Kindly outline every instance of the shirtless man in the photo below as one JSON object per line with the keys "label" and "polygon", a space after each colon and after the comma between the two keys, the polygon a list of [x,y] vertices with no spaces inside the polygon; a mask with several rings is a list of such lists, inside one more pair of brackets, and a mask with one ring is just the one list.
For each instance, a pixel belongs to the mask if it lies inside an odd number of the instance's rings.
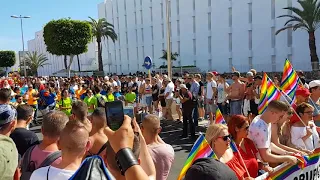
{"label": "shirtless man", "polygon": [[244,110],[244,115],[248,116],[250,112],[251,113],[255,115],[258,115],[258,106],[255,102],[254,89],[255,89],[254,84],[254,75],[253,73],[249,71],[246,76],[247,76],[247,80],[245,84],[245,96],[244,105],[243,112]]}
{"label": "shirtless man", "polygon": [[244,84],[239,80],[240,74],[239,72],[235,71],[232,75],[232,79],[234,82],[228,89],[227,87],[228,97],[227,97],[230,101],[230,115],[237,115],[242,114],[242,107],[244,94],[245,88],[244,89]]}

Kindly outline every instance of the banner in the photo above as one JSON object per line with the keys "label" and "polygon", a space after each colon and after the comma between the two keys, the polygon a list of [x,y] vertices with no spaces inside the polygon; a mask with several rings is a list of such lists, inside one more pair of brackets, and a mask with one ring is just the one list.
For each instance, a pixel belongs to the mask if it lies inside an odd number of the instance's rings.
{"label": "banner", "polygon": [[277,167],[276,167],[274,172],[270,174],[266,173],[254,179],[257,180],[266,180],[264,179],[271,180],[320,180],[320,163],[319,158],[320,156],[319,149],[317,149],[314,154],[307,156],[303,156],[306,161],[306,165],[307,166],[302,169],[297,165],[288,165],[288,163],[285,163]]}

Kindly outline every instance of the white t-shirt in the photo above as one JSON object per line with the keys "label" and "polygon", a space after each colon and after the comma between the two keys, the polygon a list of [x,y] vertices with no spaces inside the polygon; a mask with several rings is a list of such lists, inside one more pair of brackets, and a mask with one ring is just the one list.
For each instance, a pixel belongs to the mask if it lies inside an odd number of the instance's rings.
{"label": "white t-shirt", "polygon": [[[218,103],[222,103],[225,102],[227,95],[227,93],[225,93],[224,84],[220,83],[219,83],[217,87],[218,97],[217,101]],[[228,83],[225,82],[225,86],[228,88],[229,87]]]}
{"label": "white t-shirt", "polygon": [[[67,180],[77,171],[69,170],[59,169],[52,166],[46,166],[48,167],[43,167],[38,169],[33,172],[30,178],[30,180],[42,180],[47,179],[47,172],[48,174],[48,179],[51,180]],[[49,171],[48,173],[48,169],[50,167]]]}
{"label": "white t-shirt", "polygon": [[173,82],[169,82],[171,83],[168,83],[165,89],[164,95],[165,94],[169,92],[169,97],[168,95],[166,99],[172,99],[173,98],[174,86]]}
{"label": "white t-shirt", "polygon": [[254,118],[250,126],[249,127],[249,133],[248,137],[253,141],[258,149],[266,149],[264,148],[270,149],[271,141],[271,123],[267,124],[264,120],[260,119],[261,115],[259,115]]}
{"label": "white t-shirt", "polygon": [[307,133],[307,128],[305,127],[298,127],[292,126],[291,129],[291,143],[296,146],[300,148],[305,149],[312,151],[317,148],[319,147],[319,136],[314,123],[313,122],[309,122],[309,126],[310,124],[314,127],[311,128],[313,134],[310,136],[304,141],[302,139]]}
{"label": "white t-shirt", "polygon": [[115,80],[114,82],[113,80],[112,85],[114,87],[118,86],[118,84]]}
{"label": "white t-shirt", "polygon": [[217,84],[216,81],[213,80],[213,81],[207,83],[207,87],[206,96],[207,99],[212,99],[213,93],[212,87],[213,88],[217,88]]}

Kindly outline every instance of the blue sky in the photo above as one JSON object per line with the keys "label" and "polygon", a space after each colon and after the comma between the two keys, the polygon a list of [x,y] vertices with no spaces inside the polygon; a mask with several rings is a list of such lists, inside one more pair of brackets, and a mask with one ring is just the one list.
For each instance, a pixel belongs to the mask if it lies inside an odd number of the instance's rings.
{"label": "blue sky", "polygon": [[17,51],[22,50],[22,45],[20,25],[20,20],[11,18],[10,15],[20,15],[31,16],[32,18],[23,20],[24,25],[25,49],[27,49],[27,41],[34,38],[35,32],[41,30],[46,23],[51,20],[55,19],[66,18],[71,17],[72,19],[83,20],[87,20],[89,15],[94,18],[98,18],[98,11],[97,7],[99,3],[103,2],[103,0],[1,0],[2,2],[0,8],[0,20],[1,24],[0,31],[0,50],[13,50]]}

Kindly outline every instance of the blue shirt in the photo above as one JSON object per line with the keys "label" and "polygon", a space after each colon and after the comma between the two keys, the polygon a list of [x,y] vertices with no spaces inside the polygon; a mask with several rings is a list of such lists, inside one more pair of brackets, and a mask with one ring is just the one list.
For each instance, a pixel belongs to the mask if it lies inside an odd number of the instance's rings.
{"label": "blue shirt", "polygon": [[199,92],[200,86],[198,82],[194,81],[195,82],[192,82],[190,89],[191,94],[192,92],[193,97],[197,97]]}
{"label": "blue shirt", "polygon": [[107,95],[107,92],[104,90],[103,90],[99,93],[102,95]]}

